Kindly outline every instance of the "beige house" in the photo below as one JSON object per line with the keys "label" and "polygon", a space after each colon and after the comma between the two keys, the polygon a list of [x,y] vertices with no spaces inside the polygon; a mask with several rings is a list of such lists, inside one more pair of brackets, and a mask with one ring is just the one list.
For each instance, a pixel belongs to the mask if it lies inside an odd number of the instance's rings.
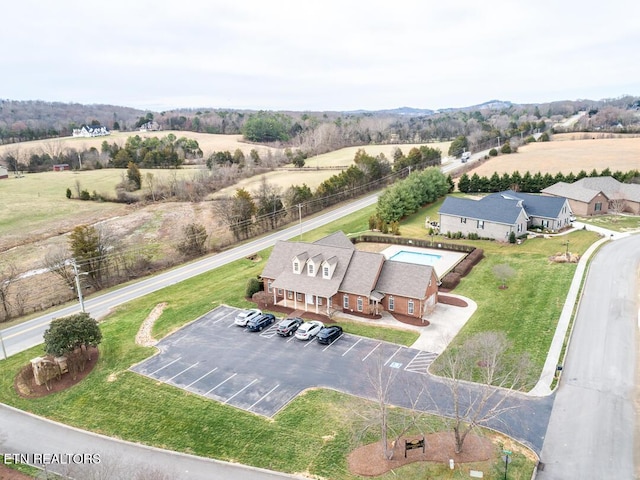
{"label": "beige house", "polygon": [[567,198],[575,215],[586,216],[598,215],[610,213],[631,213],[636,215],[640,214],[640,185],[622,183],[611,177],[586,177],[573,183],[559,182],[542,190],[541,194]]}
{"label": "beige house", "polygon": [[288,308],[326,315],[336,310],[364,315],[376,315],[385,310],[389,312],[420,318],[434,308],[437,301],[438,279],[432,266],[412,264],[388,260],[381,253],[358,251],[343,232],[337,232],[312,243],[300,242],[277,242],[262,273],[265,289],[272,297],[274,303]]}

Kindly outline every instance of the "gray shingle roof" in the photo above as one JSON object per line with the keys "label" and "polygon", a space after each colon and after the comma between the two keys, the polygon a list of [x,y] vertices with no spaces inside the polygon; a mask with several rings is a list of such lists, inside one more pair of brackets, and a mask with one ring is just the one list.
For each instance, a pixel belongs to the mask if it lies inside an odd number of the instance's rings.
{"label": "gray shingle roof", "polygon": [[531,217],[538,217],[555,219],[559,217],[562,209],[565,205],[567,199],[559,197],[553,197],[516,192],[511,190],[508,190],[503,192],[492,194],[481,200],[482,203],[488,198],[498,196],[508,199],[521,200],[526,213]]}
{"label": "gray shingle roof", "polygon": [[[559,182],[544,189],[541,192],[545,194],[568,198],[569,199],[587,203],[591,201],[596,196],[602,191],[598,189],[587,188],[581,180],[573,183]],[[608,197],[608,196],[604,191],[603,193]]]}
{"label": "gray shingle roof", "polygon": [[340,291],[355,294],[369,296],[376,286],[376,281],[385,259],[383,255],[379,253],[367,252],[356,250],[353,255],[348,270],[340,287]]}
{"label": "gray shingle roof", "polygon": [[355,246],[353,244],[345,234],[341,230],[320,239],[314,242],[315,244],[322,245],[332,246],[337,247],[349,248],[355,250]]}
{"label": "gray shingle roof", "polygon": [[384,261],[380,276],[374,289],[389,295],[394,295],[420,299],[424,298],[428,286],[431,279],[433,270],[431,266],[412,264],[390,260]]}
{"label": "gray shingle roof", "polygon": [[510,225],[515,224],[523,209],[519,200],[512,200],[499,197],[486,197],[481,200],[474,200],[448,196],[443,203],[438,213],[441,214],[450,215],[472,219],[482,220]]}

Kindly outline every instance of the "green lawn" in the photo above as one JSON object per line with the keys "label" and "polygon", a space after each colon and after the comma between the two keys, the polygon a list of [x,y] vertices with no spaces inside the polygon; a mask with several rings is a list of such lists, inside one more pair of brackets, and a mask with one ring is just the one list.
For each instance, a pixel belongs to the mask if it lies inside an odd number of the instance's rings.
{"label": "green lawn", "polygon": [[618,215],[601,215],[603,216],[579,217],[576,219],[580,222],[612,230],[618,232],[623,232],[636,231],[640,230],[640,216]]}

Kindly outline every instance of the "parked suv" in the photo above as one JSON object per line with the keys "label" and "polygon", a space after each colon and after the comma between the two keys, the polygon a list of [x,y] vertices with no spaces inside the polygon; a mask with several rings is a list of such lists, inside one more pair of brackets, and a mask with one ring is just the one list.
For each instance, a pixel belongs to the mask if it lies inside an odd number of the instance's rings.
{"label": "parked suv", "polygon": [[313,339],[324,326],[322,322],[314,320],[303,323],[296,332],[295,337],[300,340],[309,340]]}
{"label": "parked suv", "polygon": [[335,325],[322,328],[317,335],[317,341],[322,344],[329,344],[336,340],[342,335],[343,331],[342,327]]}
{"label": "parked suv", "polygon": [[267,327],[275,322],[275,316],[272,314],[266,313],[253,318],[248,321],[246,326],[249,331],[260,331]]}
{"label": "parked suv", "polygon": [[262,315],[261,310],[257,309],[249,309],[238,313],[234,321],[235,325],[242,326],[246,326],[249,320],[258,316]]}
{"label": "parked suv", "polygon": [[282,336],[290,336],[296,332],[296,331],[303,322],[302,318],[295,317],[291,318],[286,318],[281,321],[278,325],[277,329],[277,333]]}

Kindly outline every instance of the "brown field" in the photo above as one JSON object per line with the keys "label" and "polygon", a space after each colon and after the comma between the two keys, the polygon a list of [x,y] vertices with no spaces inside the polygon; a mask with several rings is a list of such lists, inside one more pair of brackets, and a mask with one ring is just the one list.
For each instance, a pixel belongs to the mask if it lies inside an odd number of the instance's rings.
{"label": "brown field", "polygon": [[588,173],[594,169],[600,171],[608,167],[612,172],[619,171],[625,172],[631,170],[640,168],[640,138],[621,137],[617,138],[600,138],[595,134],[588,134],[588,138],[583,140],[585,133],[554,135],[552,142],[533,143],[519,147],[517,154],[503,155],[492,158],[471,171],[481,176],[491,176],[494,172],[503,173],[511,173],[517,170],[522,174],[527,171],[555,174],[559,172],[566,174],[572,172],[576,174],[583,169]]}
{"label": "brown field", "polygon": [[163,138],[172,132],[177,138],[184,137],[197,140],[203,152],[205,160],[212,153],[218,151],[228,151],[232,153],[238,148],[247,156],[252,149],[256,149],[261,157],[267,155],[269,151],[273,152],[277,150],[271,147],[244,142],[241,135],[226,135],[166,130],[168,131],[144,132],[112,132],[110,136],[92,138],[70,137],[40,140],[16,144],[0,145],[0,156],[10,153],[14,154],[18,153],[23,158],[27,158],[33,154],[37,154],[57,152],[63,152],[71,148],[81,151],[96,147],[99,151],[104,140],[111,144],[115,143],[122,146],[129,137],[137,135],[143,138],[156,137]]}

